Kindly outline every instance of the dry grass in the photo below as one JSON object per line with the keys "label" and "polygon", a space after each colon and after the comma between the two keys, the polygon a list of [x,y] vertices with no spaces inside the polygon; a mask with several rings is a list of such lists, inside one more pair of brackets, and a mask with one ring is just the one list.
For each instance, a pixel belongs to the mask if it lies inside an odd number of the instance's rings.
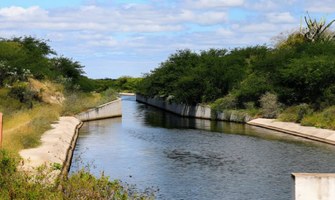
{"label": "dry grass", "polygon": [[43,133],[50,128],[50,124],[58,119],[61,108],[60,106],[56,105],[41,104],[37,106],[30,110],[22,110],[8,116],[4,116],[3,146],[3,147],[12,152],[17,153],[21,149],[34,147],[40,144],[40,138]]}
{"label": "dry grass", "polygon": [[[115,95],[112,91],[108,91],[102,94],[94,93],[85,93],[73,92],[67,96],[65,101],[61,104],[56,103],[52,104],[49,102],[35,102],[33,108],[29,109],[15,101],[15,106],[11,107],[12,105],[13,99],[7,97],[8,90],[4,89],[0,89],[0,112],[4,112],[4,118],[3,147],[17,155],[20,150],[27,148],[35,147],[39,145],[41,136],[44,132],[51,128],[50,124],[58,120],[59,116],[64,115],[73,115],[85,110],[115,99]],[[47,83],[49,88],[59,88],[56,84],[56,86],[49,85],[52,83]],[[54,91],[54,93],[59,92],[59,90],[50,90],[47,92]],[[40,83],[38,81],[35,86]],[[53,93],[50,94],[52,97]]]}

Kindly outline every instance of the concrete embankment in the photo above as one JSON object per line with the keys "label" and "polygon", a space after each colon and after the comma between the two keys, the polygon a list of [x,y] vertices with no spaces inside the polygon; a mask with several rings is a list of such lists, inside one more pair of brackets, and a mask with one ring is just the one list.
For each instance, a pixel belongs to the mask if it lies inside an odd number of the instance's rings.
{"label": "concrete embankment", "polygon": [[135,93],[130,93],[122,92],[120,93],[119,94],[119,95],[126,96],[135,96]]}
{"label": "concrete embankment", "polygon": [[[51,178],[54,178],[61,174],[66,176],[70,167],[73,151],[75,147],[78,136],[79,129],[84,121],[108,118],[114,117],[118,117],[122,115],[121,102],[120,98],[119,99],[100,106],[94,109],[91,109],[85,112],[81,113],[75,117],[61,117],[57,123],[51,125],[52,129],[47,131],[42,135],[41,140],[41,144],[38,148],[26,149],[19,152],[20,156],[23,158],[21,169],[28,172],[33,172],[39,167],[43,165],[47,167],[53,167],[55,170],[52,171],[53,174]],[[54,167],[56,166],[62,166],[60,167]]]}
{"label": "concrete embankment", "polygon": [[313,140],[322,142],[335,145],[335,132],[334,130],[324,129],[313,127],[301,126],[300,124],[288,122],[281,122],[274,119],[269,119],[260,118],[249,121],[248,124],[261,127],[278,131],[282,132],[301,137],[307,138]]}
{"label": "concrete embankment", "polygon": [[143,103],[160,108],[173,113],[186,117],[190,117],[206,119],[213,119],[218,120],[245,123],[253,118],[244,114],[239,113],[238,111],[222,112],[218,113],[214,111],[207,105],[201,105],[199,104],[195,106],[193,106],[182,104],[178,104],[171,102],[166,101],[165,99],[159,98],[149,98],[142,95],[136,94],[136,100],[142,103]]}
{"label": "concrete embankment", "polygon": [[97,107],[84,112],[78,114],[78,115],[75,116],[82,121],[88,121],[102,119],[122,116],[122,101],[121,99],[117,99],[117,100],[107,103]]}
{"label": "concrete embankment", "polygon": [[335,174],[330,174],[310,173],[294,173],[292,174],[295,184],[295,200],[334,200],[335,198]]}
{"label": "concrete embankment", "polygon": [[[57,123],[51,125],[52,129],[47,131],[42,135],[41,140],[41,144],[38,148],[26,149],[19,152],[21,157],[23,158],[23,163],[22,168],[24,171],[33,172],[38,167],[44,165],[47,167],[57,164],[58,165],[60,164],[64,170],[67,170],[66,167],[68,167],[67,161],[71,159],[73,149],[74,149],[78,131],[82,123],[80,120],[74,117],[61,117]],[[59,175],[62,171],[59,169],[52,172],[56,174],[54,175]],[[71,155],[68,153],[71,152]]]}

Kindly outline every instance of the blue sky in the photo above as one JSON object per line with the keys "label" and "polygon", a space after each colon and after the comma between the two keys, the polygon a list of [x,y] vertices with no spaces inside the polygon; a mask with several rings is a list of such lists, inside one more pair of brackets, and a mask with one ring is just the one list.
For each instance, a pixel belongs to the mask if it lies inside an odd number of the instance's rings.
{"label": "blue sky", "polygon": [[265,44],[271,46],[282,37],[293,31],[299,30],[301,19],[308,11],[312,17],[320,18],[324,16],[329,21],[335,18],[335,5],[334,0],[284,0],[280,1],[272,0],[171,0],[167,1],[157,0],[59,0],[55,1],[35,0],[0,0],[0,37],[9,38],[15,36],[29,35],[50,40],[50,45],[60,54],[78,61],[85,66],[85,73],[92,78],[115,78],[125,75],[139,77],[158,66],[172,53],[179,49],[190,49],[197,51],[212,48],[231,48]]}

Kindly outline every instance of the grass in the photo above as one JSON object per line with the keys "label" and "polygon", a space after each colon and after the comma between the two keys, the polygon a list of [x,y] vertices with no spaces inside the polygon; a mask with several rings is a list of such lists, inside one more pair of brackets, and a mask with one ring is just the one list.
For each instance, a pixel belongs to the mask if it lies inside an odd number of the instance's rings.
{"label": "grass", "polygon": [[306,126],[312,126],[320,128],[330,129],[335,130],[335,106],[332,106],[324,109],[320,111],[314,111],[306,104],[300,104],[302,105],[288,107],[280,114],[278,119],[281,121],[292,122],[300,123],[301,125]]}
{"label": "grass", "polygon": [[59,117],[64,115],[71,116],[88,109],[115,99],[117,98],[113,90],[108,90],[103,93],[92,93],[72,92],[67,95],[62,105],[34,101],[32,108],[27,107],[27,105],[16,100],[8,96],[9,89],[3,88],[0,91],[0,112],[4,112],[3,126],[4,124],[3,135],[3,147],[17,155],[20,150],[27,148],[35,147],[39,145],[41,136],[43,133],[51,128],[50,124],[54,123]]}
{"label": "grass", "polygon": [[108,177],[102,174],[98,178],[94,176],[88,171],[83,169],[75,173],[68,178],[64,179],[58,179],[54,184],[45,184],[45,180],[52,174],[52,169],[44,167],[39,168],[38,174],[33,176],[17,170],[17,161],[11,154],[4,150],[0,150],[0,199],[4,200],[17,199],[29,199],[27,200],[44,199],[55,200],[62,199],[66,200],[79,199],[90,199],[94,200],[107,199],[113,199],[117,200],[130,199],[138,200],[145,199],[154,199],[153,194],[145,194],[134,192],[124,186],[118,181],[110,181]]}
{"label": "grass", "polygon": [[63,108],[61,114],[64,115],[72,115],[77,114],[84,111],[97,106],[97,105],[101,105],[116,99],[117,98],[116,93],[112,90],[110,89],[102,93],[74,93],[68,94],[65,101],[63,105]]}
{"label": "grass", "polygon": [[315,112],[311,114],[306,116],[302,119],[301,124],[305,126],[313,126],[321,128],[331,129],[335,130],[335,106],[333,106],[328,108],[327,108],[322,111],[318,112]]}
{"label": "grass", "polygon": [[32,109],[18,111],[8,116],[4,115],[3,147],[11,152],[18,153],[22,149],[35,147],[40,144],[40,138],[42,134],[46,131],[51,128],[50,124],[58,120],[59,115],[61,106],[57,105],[39,104]]}

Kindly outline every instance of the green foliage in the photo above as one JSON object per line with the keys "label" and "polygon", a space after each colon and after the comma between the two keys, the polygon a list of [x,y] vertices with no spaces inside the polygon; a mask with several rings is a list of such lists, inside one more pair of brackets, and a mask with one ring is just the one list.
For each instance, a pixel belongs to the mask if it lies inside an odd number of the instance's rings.
{"label": "green foliage", "polygon": [[277,96],[278,95],[267,92],[261,96],[259,101],[260,103],[261,108],[262,116],[266,118],[276,118],[278,114],[280,111],[280,106],[278,102]]}
{"label": "green foliage", "polygon": [[266,93],[267,91],[271,91],[272,90],[272,86],[267,76],[263,76],[253,73],[251,73],[242,81],[239,88],[234,91],[233,92],[237,98],[240,106],[241,108],[243,104],[247,102],[255,102],[256,105],[260,105],[258,101],[262,95]]}
{"label": "green foliage", "polygon": [[237,109],[237,100],[235,96],[231,94],[229,94],[222,98],[220,98],[218,99],[211,104],[211,109],[214,111],[221,112],[225,110]]}
{"label": "green foliage", "polygon": [[174,100],[179,103],[193,104],[211,102],[223,96],[227,95],[230,91],[239,86],[241,81],[247,76],[248,72],[252,70],[251,67],[257,58],[263,57],[268,50],[266,47],[260,46],[238,49],[234,49],[230,51],[223,49],[211,49],[197,53],[186,50],[179,51],[169,57],[167,61],[163,62],[160,67],[145,76],[143,80],[139,84],[137,92],[149,97],[160,96],[174,96]]}
{"label": "green foliage", "polygon": [[30,77],[37,79],[50,79],[65,84],[66,88],[73,90],[73,89],[77,89],[85,91],[92,91],[96,89],[93,81],[84,76],[83,66],[78,62],[66,57],[54,57],[56,54],[47,43],[47,41],[28,36],[26,37],[18,37],[10,39],[4,39],[0,40],[0,86],[10,86],[16,82],[25,81]]}
{"label": "green foliage", "polygon": [[309,56],[304,57],[291,60],[291,62],[282,69],[280,71],[280,79],[282,83],[283,91],[290,91],[290,93],[288,94],[281,93],[283,99],[287,99],[287,102],[284,102],[290,104],[302,102],[309,103],[317,103],[323,101],[324,97],[322,95],[325,91],[328,88],[335,83],[335,61],[333,57],[327,56],[318,56],[314,55],[313,57]]}
{"label": "green foliage", "polygon": [[10,67],[6,62],[2,61],[0,61],[0,86],[10,86],[17,82],[22,81],[27,81],[28,79],[31,75],[30,71],[26,69],[19,69]]}
{"label": "green foliage", "polygon": [[0,150],[0,199],[6,200],[13,199],[26,199],[30,200],[41,199],[46,199],[55,200],[62,199],[66,200],[79,199],[90,199],[94,200],[107,199],[123,200],[132,199],[137,200],[153,199],[153,194],[135,193],[131,191],[117,181],[110,181],[108,177],[104,176],[103,174],[99,177],[93,176],[89,171],[83,170],[73,173],[68,179],[60,179],[54,184],[47,181],[52,175],[53,170],[59,170],[59,164],[54,164],[54,168],[48,168],[45,166],[40,167],[35,175],[30,175],[22,171],[17,171],[17,160],[5,150]]}
{"label": "green foliage", "polygon": [[92,80],[95,86],[95,91],[100,92],[104,91],[110,88],[118,92],[129,92],[133,93],[135,92],[139,82],[143,79],[141,78],[137,78],[126,76],[124,76],[117,79],[98,79]]}
{"label": "green foliage", "polygon": [[55,58],[51,59],[52,67],[53,73],[54,71],[54,76],[56,75],[65,77],[66,78],[70,79],[73,84],[79,83],[78,82],[82,74],[84,73],[82,69],[83,69],[83,66],[78,62],[68,58],[62,57],[58,57],[60,58]]}
{"label": "green foliage", "polygon": [[313,109],[307,104],[304,103],[296,106],[292,106],[285,109],[279,116],[279,118],[281,121],[294,122],[300,123],[303,119],[305,117],[312,114],[313,113]]}
{"label": "green foliage", "polygon": [[[334,32],[329,29],[334,20],[327,24],[323,21],[312,20],[309,16],[305,18],[307,28],[299,32],[295,31],[279,41],[273,49],[261,46],[237,48],[230,51],[223,49],[211,49],[197,53],[186,50],[179,51],[171,56],[156,69],[146,75],[139,85],[137,92],[149,97],[160,96],[173,96],[173,100],[179,103],[193,104],[213,102],[218,99],[217,105],[227,94],[232,94],[237,100],[237,108],[245,108],[246,103],[252,102],[256,109],[261,106],[259,100],[267,92],[278,94],[278,103],[288,106],[306,103],[312,105],[316,110],[335,105],[335,49]],[[266,116],[275,114],[267,114]]]}
{"label": "green foliage", "polygon": [[33,101],[38,99],[37,94],[37,93],[33,91],[29,88],[28,83],[24,82],[20,82],[15,84],[10,88],[10,90],[8,94],[11,97],[15,99],[18,99],[20,102],[30,106],[32,106]]}
{"label": "green foliage", "polygon": [[301,124],[307,126],[313,126],[323,128],[331,129],[335,129],[335,106],[333,106],[328,108],[323,110],[324,111],[315,112],[306,116],[302,119]]}

